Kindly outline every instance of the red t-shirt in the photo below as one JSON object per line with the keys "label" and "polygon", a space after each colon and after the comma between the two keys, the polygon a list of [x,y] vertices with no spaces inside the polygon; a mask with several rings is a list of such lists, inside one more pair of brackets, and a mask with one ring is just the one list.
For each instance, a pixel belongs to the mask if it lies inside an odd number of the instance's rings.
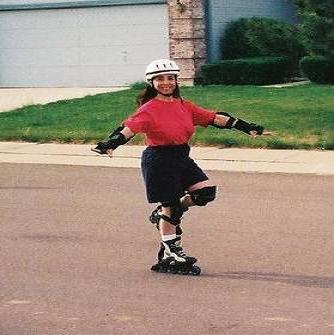
{"label": "red t-shirt", "polygon": [[209,125],[214,120],[216,113],[200,107],[187,100],[175,99],[171,101],[166,101],[153,98],[142,106],[122,124],[127,127],[134,133],[144,133],[146,136],[146,141],[148,146],[167,145],[175,145],[188,143],[195,131],[195,126],[199,125],[205,127]]}

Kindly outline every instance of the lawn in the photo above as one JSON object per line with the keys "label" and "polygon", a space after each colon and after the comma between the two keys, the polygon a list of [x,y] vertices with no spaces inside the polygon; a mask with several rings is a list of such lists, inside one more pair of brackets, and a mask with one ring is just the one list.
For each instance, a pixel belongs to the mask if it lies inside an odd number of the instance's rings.
{"label": "lawn", "polygon": [[[285,88],[269,88],[253,86],[205,86],[185,87],[181,89],[183,97],[209,109],[228,112],[242,119],[263,125],[266,129],[272,131],[272,136],[253,138],[234,130],[220,130],[213,127],[199,128],[192,141],[195,145],[213,145],[223,147],[239,147],[293,149],[321,149],[334,150],[334,85],[308,85]],[[55,142],[70,143],[92,143],[105,138],[107,134],[135,110],[135,98],[141,92],[135,88],[123,91],[101,94],[78,99],[68,100],[42,105],[29,106],[13,111],[0,114],[0,141],[8,141]],[[134,138],[131,143],[144,143],[144,137],[140,135]]]}

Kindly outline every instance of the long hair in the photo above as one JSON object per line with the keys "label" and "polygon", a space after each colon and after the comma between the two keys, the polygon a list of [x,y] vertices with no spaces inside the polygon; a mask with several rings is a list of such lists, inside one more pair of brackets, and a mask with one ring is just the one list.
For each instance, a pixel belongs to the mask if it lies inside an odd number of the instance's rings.
{"label": "long hair", "polygon": [[[158,93],[156,89],[150,85],[148,85],[143,92],[141,92],[138,96],[136,100],[138,108],[139,107],[141,106],[152,99],[157,96]],[[176,84],[176,87],[174,91],[172,96],[175,98],[180,98],[182,101],[182,98],[180,94],[180,90],[178,84]]]}

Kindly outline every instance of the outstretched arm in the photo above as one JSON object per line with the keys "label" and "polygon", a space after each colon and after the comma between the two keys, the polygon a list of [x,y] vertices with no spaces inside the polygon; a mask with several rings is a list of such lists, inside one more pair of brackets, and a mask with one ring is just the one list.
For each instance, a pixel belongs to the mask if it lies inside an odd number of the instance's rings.
{"label": "outstretched arm", "polygon": [[223,112],[218,112],[216,115],[212,124],[212,126],[222,129],[230,129],[234,128],[252,136],[263,135],[269,134],[268,132],[264,132],[264,127],[261,126],[253,123],[249,123],[243,120],[234,117],[227,113]]}
{"label": "outstretched arm", "polygon": [[113,152],[117,147],[126,143],[135,135],[128,127],[120,126],[111,134],[109,136],[108,140],[104,142],[98,142],[96,147],[91,149],[91,150],[100,154],[108,154],[111,158]]}

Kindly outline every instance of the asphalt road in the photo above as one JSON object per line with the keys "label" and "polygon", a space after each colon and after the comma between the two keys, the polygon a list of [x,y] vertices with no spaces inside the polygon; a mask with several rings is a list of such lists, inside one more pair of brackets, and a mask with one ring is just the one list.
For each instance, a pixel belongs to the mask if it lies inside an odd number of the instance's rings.
{"label": "asphalt road", "polygon": [[139,170],[96,167],[14,164],[0,164],[0,246],[1,250],[0,295],[0,335],[91,335],[222,334],[243,335],[306,334],[315,335],[334,334],[334,299],[333,234],[334,176],[210,172],[210,177],[219,187],[218,200],[205,208],[194,208],[184,219],[184,245],[188,254],[198,256],[203,275],[197,277],[152,273],[149,269],[153,263],[158,245],[158,232],[146,221],[152,206],[147,204]]}

